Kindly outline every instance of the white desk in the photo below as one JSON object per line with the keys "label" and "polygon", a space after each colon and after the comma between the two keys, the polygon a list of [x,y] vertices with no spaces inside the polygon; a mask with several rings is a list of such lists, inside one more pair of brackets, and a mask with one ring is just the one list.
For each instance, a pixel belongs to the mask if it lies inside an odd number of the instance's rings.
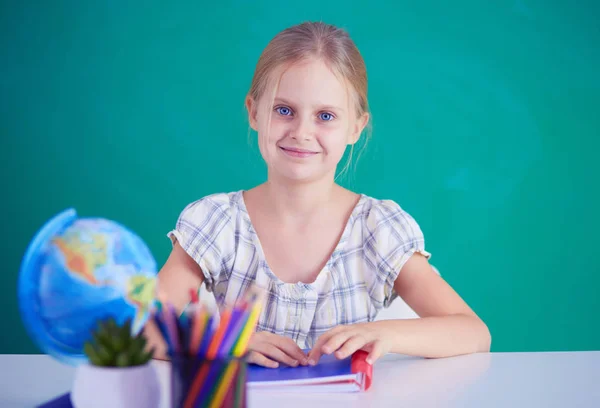
{"label": "white desk", "polygon": [[[428,360],[396,355],[386,355],[375,364],[373,388],[362,394],[311,395],[303,394],[278,394],[262,391],[249,391],[248,407],[284,406],[304,408],[363,407],[512,407],[600,407],[600,351],[593,352],[551,353],[492,353]],[[0,355],[0,407],[33,407],[69,390],[73,380],[74,368],[63,365],[44,355]],[[163,385],[168,381],[168,366],[162,362],[155,362]]]}

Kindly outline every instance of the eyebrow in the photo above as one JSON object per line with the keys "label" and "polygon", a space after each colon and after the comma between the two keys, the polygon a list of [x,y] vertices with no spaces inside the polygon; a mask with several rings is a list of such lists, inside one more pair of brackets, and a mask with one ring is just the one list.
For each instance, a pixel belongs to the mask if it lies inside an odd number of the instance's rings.
{"label": "eyebrow", "polygon": [[[315,107],[319,109],[320,110],[331,110],[344,111],[346,110],[341,107],[340,107],[333,105],[319,105]],[[278,97],[274,98],[274,103],[282,103],[288,105],[294,105],[293,103],[289,101],[284,98]]]}

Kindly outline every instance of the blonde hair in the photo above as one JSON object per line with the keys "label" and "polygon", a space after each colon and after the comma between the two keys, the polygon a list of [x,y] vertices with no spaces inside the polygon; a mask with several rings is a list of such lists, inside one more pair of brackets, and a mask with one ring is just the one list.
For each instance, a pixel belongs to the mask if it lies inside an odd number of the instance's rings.
{"label": "blonde hair", "polygon": [[[256,103],[272,85],[273,93],[270,100],[273,101],[277,90],[278,80],[274,77],[273,73],[295,63],[312,57],[322,59],[336,75],[349,84],[352,90],[357,118],[362,117],[364,113],[369,113],[369,122],[366,127],[367,131],[366,140],[370,138],[371,128],[369,107],[367,97],[367,76],[365,63],[357,47],[346,31],[335,26],[319,22],[305,22],[282,30],[270,41],[261,54],[257,64],[248,94]],[[354,144],[352,144],[348,161],[338,176],[346,172],[352,160]],[[363,148],[367,145],[365,140]]]}

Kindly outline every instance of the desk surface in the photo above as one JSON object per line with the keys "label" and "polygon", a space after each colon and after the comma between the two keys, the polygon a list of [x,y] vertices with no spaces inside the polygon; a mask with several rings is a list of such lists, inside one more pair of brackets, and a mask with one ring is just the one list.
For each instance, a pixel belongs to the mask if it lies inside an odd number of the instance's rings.
{"label": "desk surface", "polygon": [[[249,391],[248,407],[280,406],[283,402],[290,407],[313,408],[393,406],[480,407],[600,407],[600,351],[582,352],[490,353],[429,360],[398,355],[388,355],[379,360],[374,367],[374,380],[372,388],[365,394],[312,395],[308,394],[279,394],[263,391]],[[74,370],[44,355],[0,355],[0,407],[33,407],[69,390],[73,382]],[[163,362],[155,362],[163,387],[168,380],[168,365]]]}

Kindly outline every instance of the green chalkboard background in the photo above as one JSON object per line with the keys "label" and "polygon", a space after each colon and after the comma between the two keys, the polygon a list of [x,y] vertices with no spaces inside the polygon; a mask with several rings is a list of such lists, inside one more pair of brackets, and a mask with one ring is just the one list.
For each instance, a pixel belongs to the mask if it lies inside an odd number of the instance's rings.
{"label": "green chalkboard background", "polygon": [[347,28],[365,57],[370,79],[369,95],[373,113],[373,138],[343,184],[366,194],[396,200],[418,220],[424,230],[433,263],[489,325],[493,336],[493,351],[572,350],[600,349],[599,301],[600,273],[595,253],[599,241],[600,117],[600,3],[591,1],[465,1],[375,2],[354,1],[254,2],[242,0],[217,2],[97,1],[2,2],[0,6],[0,149],[2,233],[1,238],[0,305],[3,316],[0,353],[39,352],[26,333],[17,310],[16,287],[20,260],[32,235],[49,217],[70,206],[83,216],[100,216],[120,221],[143,236],[161,265],[171,249],[166,235],[185,204],[206,194],[248,188],[263,181],[265,172],[242,107],[258,55],[271,37],[283,28],[307,20],[322,20]]}

